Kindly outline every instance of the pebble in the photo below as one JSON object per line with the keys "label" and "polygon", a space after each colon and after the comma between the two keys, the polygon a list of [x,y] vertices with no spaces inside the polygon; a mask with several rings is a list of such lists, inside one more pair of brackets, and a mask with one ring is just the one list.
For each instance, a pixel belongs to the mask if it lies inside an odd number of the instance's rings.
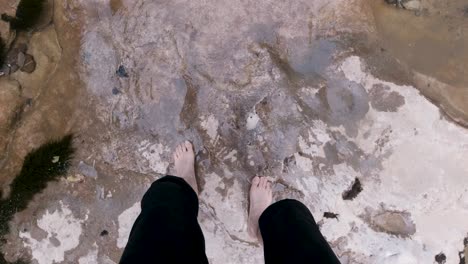
{"label": "pebble", "polygon": [[128,78],[129,76],[124,66],[122,65],[121,64],[116,72],[116,74],[120,77],[124,78]]}
{"label": "pebble", "polygon": [[420,0],[411,0],[404,3],[403,4],[404,8],[408,10],[417,11],[421,9],[421,4]]}
{"label": "pebble", "polygon": [[97,178],[98,176],[98,174],[95,168],[91,166],[88,165],[82,161],[81,160],[78,166],[78,170],[85,176],[92,178]]}
{"label": "pebble", "polygon": [[24,66],[25,62],[25,54],[23,52],[19,52],[18,55],[17,60],[17,64],[20,68]]}
{"label": "pebble", "polygon": [[114,87],[112,90],[112,92],[115,96],[116,95],[121,93],[120,90]]}
{"label": "pebble", "polygon": [[11,64],[10,67],[10,74],[15,73],[17,70],[18,72],[19,66],[15,64]]}
{"label": "pebble", "polygon": [[36,67],[36,63],[33,56],[29,54],[25,54],[25,60],[24,65],[21,69],[22,72],[31,73],[35,71]]}

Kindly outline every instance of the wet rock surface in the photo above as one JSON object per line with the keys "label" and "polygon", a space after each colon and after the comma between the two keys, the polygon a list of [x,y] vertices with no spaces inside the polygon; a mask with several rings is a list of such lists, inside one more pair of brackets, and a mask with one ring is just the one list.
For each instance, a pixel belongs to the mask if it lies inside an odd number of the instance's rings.
{"label": "wet rock surface", "polygon": [[384,232],[392,235],[399,236],[405,238],[412,236],[416,233],[416,226],[411,218],[411,214],[407,212],[394,211],[388,210],[382,210],[384,211],[370,212],[370,216],[363,217],[368,219],[365,220],[368,221],[372,228],[378,232]]}
{"label": "wet rock surface", "polygon": [[[246,235],[249,181],[256,175],[268,175],[274,183],[275,199],[292,198],[303,201],[321,224],[321,229],[343,263],[431,263],[439,252],[446,254],[448,263],[458,260],[458,250],[466,232],[466,191],[462,183],[467,175],[468,133],[465,129],[441,117],[440,110],[412,86],[427,80],[426,74],[434,77],[434,82],[445,81],[439,74],[427,71],[419,77],[410,69],[401,66],[391,48],[383,48],[374,38],[379,30],[373,23],[375,10],[363,1],[301,1],[284,3],[275,1],[233,3],[229,1],[112,1],[54,1],[54,23],[31,34],[25,54],[31,54],[38,65],[30,75],[19,70],[9,76],[22,86],[14,96],[30,100],[16,126],[5,131],[8,146],[0,164],[0,179],[6,187],[21,166],[22,159],[33,148],[52,138],[75,132],[75,160],[69,173],[36,196],[27,209],[16,214],[2,251],[9,262],[24,257],[40,263],[117,263],[139,210],[139,201],[152,181],[171,171],[171,153],[173,146],[186,138],[194,142],[197,158],[197,174],[201,191],[199,219],[206,238],[207,254],[211,263],[262,263],[262,249]],[[393,12],[406,13],[387,5]],[[449,99],[440,107],[452,105]],[[428,8],[428,3],[421,1],[422,8]]]}

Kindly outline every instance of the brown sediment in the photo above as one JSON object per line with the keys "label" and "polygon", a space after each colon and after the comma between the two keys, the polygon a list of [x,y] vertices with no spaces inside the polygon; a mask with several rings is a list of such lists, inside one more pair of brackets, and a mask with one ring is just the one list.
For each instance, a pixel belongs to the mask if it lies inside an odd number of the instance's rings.
{"label": "brown sediment", "polygon": [[[450,119],[463,126],[468,126],[468,75],[468,50],[465,45],[468,41],[468,23],[463,13],[464,1],[458,0],[442,4],[434,1],[422,1],[423,7],[420,12],[412,12],[395,8],[386,4],[382,1],[374,1],[372,5],[375,24],[379,38],[378,42],[383,53],[395,58],[403,71],[402,75],[410,75],[408,84],[412,84],[426,97],[441,108]],[[386,69],[390,67],[380,63],[381,67],[374,68]],[[370,65],[378,65],[380,62],[373,60]]]}
{"label": "brown sediment", "polygon": [[123,5],[122,0],[110,0],[110,6],[113,14],[115,14],[118,10],[122,8]]}

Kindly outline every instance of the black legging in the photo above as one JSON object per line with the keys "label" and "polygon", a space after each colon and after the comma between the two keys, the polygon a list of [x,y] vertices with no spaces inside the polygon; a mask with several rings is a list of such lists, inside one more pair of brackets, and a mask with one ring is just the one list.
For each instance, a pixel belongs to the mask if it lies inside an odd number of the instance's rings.
{"label": "black legging", "polygon": [[[156,263],[167,264],[191,264],[208,263],[205,251],[205,243],[203,234],[197,220],[198,212],[198,197],[191,187],[182,178],[171,176],[166,176],[153,183],[142,199],[141,206],[142,210],[131,231],[128,243],[119,264],[152,264]],[[314,263],[321,264],[340,263],[332,250],[322,235],[312,215],[305,205],[295,200],[282,200],[270,206],[264,211],[259,220],[259,224],[264,244],[265,263],[291,264]]]}

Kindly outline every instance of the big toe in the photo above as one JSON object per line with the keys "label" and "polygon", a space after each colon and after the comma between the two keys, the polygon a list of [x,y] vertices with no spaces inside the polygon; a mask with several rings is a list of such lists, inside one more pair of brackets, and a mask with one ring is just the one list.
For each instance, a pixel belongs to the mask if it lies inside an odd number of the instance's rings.
{"label": "big toe", "polygon": [[189,141],[185,141],[184,144],[186,151],[193,151],[193,146]]}
{"label": "big toe", "polygon": [[252,188],[254,187],[258,187],[258,186],[260,182],[260,177],[257,176],[253,178],[252,183]]}

